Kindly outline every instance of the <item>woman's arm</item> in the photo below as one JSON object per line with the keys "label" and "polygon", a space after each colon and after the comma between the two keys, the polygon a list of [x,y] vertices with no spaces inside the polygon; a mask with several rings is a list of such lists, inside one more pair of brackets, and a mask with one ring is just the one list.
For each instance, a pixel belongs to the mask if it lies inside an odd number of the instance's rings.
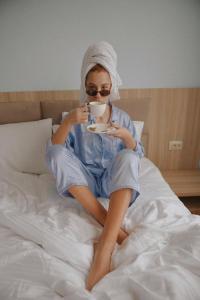
{"label": "woman's arm", "polygon": [[138,154],[140,158],[144,156],[144,151],[141,143],[136,140],[133,136],[133,135],[130,130],[131,130],[130,128],[128,129],[124,127],[122,127],[117,124],[113,123],[112,126],[117,130],[113,130],[108,133],[109,134],[111,135],[119,138],[122,139],[122,140],[124,144],[127,149],[130,149],[134,151]]}
{"label": "woman's arm", "polygon": [[121,127],[118,125],[114,123],[112,125],[115,129],[108,133],[109,134],[115,137],[122,139],[126,148],[129,149],[135,150],[137,144],[136,140],[135,140],[130,132],[127,128]]}
{"label": "woman's arm", "polygon": [[54,144],[64,144],[67,137],[71,129],[72,125],[69,121],[70,120],[65,119],[62,124],[61,124],[57,130],[53,135],[51,139],[53,145]]}
{"label": "woman's arm", "polygon": [[52,144],[64,144],[67,137],[71,129],[74,124],[83,123],[87,122],[88,118],[88,114],[87,107],[85,106],[81,107],[79,107],[69,112],[69,113],[64,120],[55,133],[55,135],[54,133],[51,140],[52,142]]}

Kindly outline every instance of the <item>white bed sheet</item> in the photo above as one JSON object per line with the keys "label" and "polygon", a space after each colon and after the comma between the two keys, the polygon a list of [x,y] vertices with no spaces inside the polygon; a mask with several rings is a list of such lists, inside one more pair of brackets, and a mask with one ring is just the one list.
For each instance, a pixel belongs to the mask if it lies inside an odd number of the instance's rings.
{"label": "white bed sheet", "polygon": [[[88,215],[76,201],[69,197],[64,199],[58,196],[56,191],[53,177],[49,174],[38,176],[18,173],[8,169],[1,168],[0,175],[0,300],[23,299],[51,300],[64,299],[70,300],[87,299],[105,300],[109,299],[122,300],[136,299],[147,300],[174,300],[200,300],[200,216],[192,215],[171,190],[153,163],[144,157],[141,162],[141,171],[140,175],[141,193],[138,199],[129,209],[124,219],[123,226],[130,234],[121,246],[116,245],[112,258],[112,267],[113,271],[106,275],[93,289],[91,293],[85,290],[85,282],[93,256],[93,240],[100,235],[102,228],[92,217]],[[106,208],[108,204],[107,199],[99,199]]]}

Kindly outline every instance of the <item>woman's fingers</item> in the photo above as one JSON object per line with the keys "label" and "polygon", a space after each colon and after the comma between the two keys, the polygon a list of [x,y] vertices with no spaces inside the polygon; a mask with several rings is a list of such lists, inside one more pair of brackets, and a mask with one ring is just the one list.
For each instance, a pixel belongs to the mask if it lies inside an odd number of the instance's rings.
{"label": "woman's fingers", "polygon": [[117,130],[121,128],[119,125],[113,122],[111,122],[110,125],[110,129],[107,133],[111,135],[116,136]]}
{"label": "woman's fingers", "polygon": [[82,112],[88,112],[88,108],[87,104],[82,104],[84,105],[80,105],[82,106],[80,107]]}
{"label": "woman's fingers", "polygon": [[84,123],[88,121],[88,115],[87,108],[83,106],[79,107],[71,111],[70,112],[67,117],[71,119],[72,120],[72,124],[75,124]]}
{"label": "woman's fingers", "polygon": [[88,121],[88,115],[89,115],[86,109],[88,108],[86,107],[81,107],[80,116],[79,114],[79,119],[80,123],[84,123]]}
{"label": "woman's fingers", "polygon": [[121,128],[119,127],[121,126],[114,122],[111,122],[111,127],[113,127],[117,129]]}

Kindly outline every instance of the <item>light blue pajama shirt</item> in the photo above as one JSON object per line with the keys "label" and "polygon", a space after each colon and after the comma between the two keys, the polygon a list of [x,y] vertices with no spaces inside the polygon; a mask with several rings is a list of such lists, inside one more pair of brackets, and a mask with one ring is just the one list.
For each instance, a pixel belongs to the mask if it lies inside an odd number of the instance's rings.
{"label": "light blue pajama shirt", "polygon": [[136,131],[132,121],[127,113],[112,105],[111,121],[119,125],[128,129],[136,140],[137,144],[135,150],[126,149],[121,139],[103,133],[99,134],[88,132],[85,124],[78,124],[74,125],[67,138],[64,145],[56,144],[52,144],[50,139],[47,144],[46,155],[47,164],[56,179],[56,184],[58,193],[63,196],[67,196],[71,194],[67,190],[72,186],[88,186],[96,197],[100,197],[109,198],[110,194],[115,191],[124,188],[130,188],[134,190],[130,204],[134,202],[138,195],[140,190],[138,181],[139,171],[139,163],[140,159],[143,155],[143,148],[141,144],[137,139],[136,135]]}

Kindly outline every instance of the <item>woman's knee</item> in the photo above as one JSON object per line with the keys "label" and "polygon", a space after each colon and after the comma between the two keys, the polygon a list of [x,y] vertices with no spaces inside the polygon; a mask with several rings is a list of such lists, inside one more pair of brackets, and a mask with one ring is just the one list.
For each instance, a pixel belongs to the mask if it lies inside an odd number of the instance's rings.
{"label": "woman's knee", "polygon": [[136,164],[136,165],[139,164],[139,158],[138,156],[133,150],[129,149],[125,149],[121,151],[120,151],[117,156],[117,159],[118,163],[125,165]]}
{"label": "woman's knee", "polygon": [[76,159],[74,159],[73,154],[66,148],[62,145],[58,144],[53,144],[55,145],[51,145],[51,147],[47,149],[46,155],[46,159],[47,165],[50,171],[54,173],[58,171],[56,170],[60,170],[60,171],[65,169],[65,171],[71,166],[72,162],[77,164]]}
{"label": "woman's knee", "polygon": [[136,153],[135,154],[133,150],[127,149],[125,149],[118,153],[118,154],[113,162],[113,163],[110,170],[111,177],[114,181],[118,182],[119,177],[121,182],[121,183],[126,184],[126,183],[129,177],[130,180],[134,179],[134,181],[138,181],[139,169],[139,158]]}

